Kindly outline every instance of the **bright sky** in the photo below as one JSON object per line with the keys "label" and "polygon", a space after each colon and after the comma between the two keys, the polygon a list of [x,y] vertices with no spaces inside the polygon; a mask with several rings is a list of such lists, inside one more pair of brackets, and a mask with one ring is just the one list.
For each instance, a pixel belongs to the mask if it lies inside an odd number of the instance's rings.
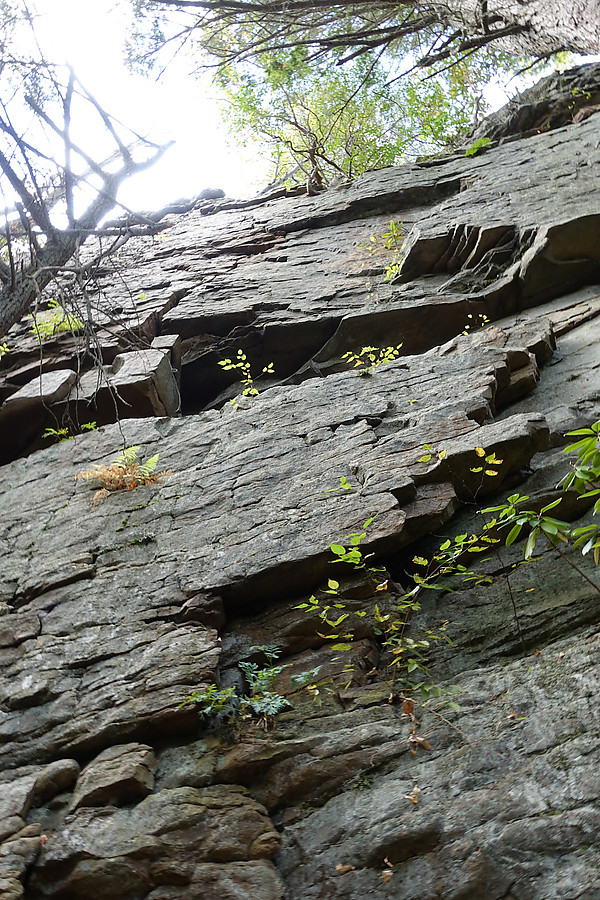
{"label": "bright sky", "polygon": [[229,197],[240,197],[253,194],[265,185],[264,168],[251,152],[228,145],[226,129],[220,120],[219,103],[208,79],[199,80],[189,75],[190,61],[174,61],[158,83],[151,77],[134,76],[124,66],[125,4],[110,0],[36,0],[35,5],[42,18],[36,31],[48,56],[56,62],[70,63],[81,81],[106,110],[139,133],[160,144],[173,139],[177,142],[155,166],[131,179],[121,190],[119,199],[133,209],[155,209],[181,197],[190,198],[206,187],[222,188]]}

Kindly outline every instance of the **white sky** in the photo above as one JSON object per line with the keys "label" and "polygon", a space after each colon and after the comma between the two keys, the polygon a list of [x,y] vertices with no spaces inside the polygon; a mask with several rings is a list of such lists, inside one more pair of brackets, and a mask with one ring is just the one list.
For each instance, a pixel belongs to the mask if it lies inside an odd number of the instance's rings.
{"label": "white sky", "polygon": [[232,143],[228,145],[226,128],[220,121],[219,103],[208,79],[199,80],[189,75],[190,62],[175,60],[158,83],[151,77],[133,76],[124,65],[125,12],[115,0],[36,0],[35,7],[42,17],[36,30],[47,56],[55,61],[72,65],[78,77],[108,112],[139,133],[160,144],[174,139],[176,143],[155,166],[131,179],[120,191],[119,199],[133,209],[154,209],[181,197],[190,198],[206,187],[222,188],[228,196],[240,197],[255,193],[265,185],[264,169],[254,153],[243,148],[236,152]]}

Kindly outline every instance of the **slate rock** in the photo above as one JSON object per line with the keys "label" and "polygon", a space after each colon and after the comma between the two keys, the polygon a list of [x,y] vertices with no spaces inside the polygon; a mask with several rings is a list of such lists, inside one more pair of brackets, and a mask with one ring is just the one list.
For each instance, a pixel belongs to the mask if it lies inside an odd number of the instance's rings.
{"label": "slate rock", "polygon": [[152,791],[154,783],[154,773],[158,763],[150,746],[139,744],[124,744],[109,748],[101,753],[85,767],[77,782],[69,808],[70,812],[82,806],[103,806],[107,805],[120,806],[142,798]]}
{"label": "slate rock", "polygon": [[[116,900],[147,894],[154,885],[169,884],[173,876],[176,884],[193,882],[199,863],[210,862],[225,864],[270,859],[279,848],[280,838],[261,805],[249,797],[240,788],[220,786],[200,790],[188,787],[160,791],[147,797],[131,809],[78,809],[48,842],[29,887],[32,897],[109,897],[111,889]],[[232,879],[223,865],[224,891]],[[79,852],[80,846],[87,848],[84,857]],[[278,882],[274,874],[269,877],[273,885]],[[219,872],[222,866],[217,864],[212,872]],[[209,876],[200,874],[200,883]]]}

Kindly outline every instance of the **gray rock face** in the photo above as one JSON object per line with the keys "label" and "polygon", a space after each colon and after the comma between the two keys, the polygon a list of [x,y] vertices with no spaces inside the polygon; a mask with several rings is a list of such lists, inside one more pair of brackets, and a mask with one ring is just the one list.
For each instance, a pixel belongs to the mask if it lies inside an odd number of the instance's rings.
{"label": "gray rock face", "polygon": [[[480,900],[599,898],[598,795],[598,572],[589,556],[538,546],[535,561],[520,566],[524,545],[499,543],[468,561],[470,579],[448,575],[445,591],[427,591],[400,629],[423,654],[409,673],[386,645],[386,623],[413,582],[413,557],[431,557],[446,539],[482,531],[481,506],[519,490],[537,510],[562,495],[561,518],[592,522],[588,503],[556,487],[567,468],[564,432],[600,419],[600,278],[597,242],[599,195],[593,166],[600,143],[596,116],[504,144],[473,158],[457,157],[373,173],[322,195],[234,203],[212,195],[183,206],[156,242],[140,238],[122,250],[123,279],[136,286],[125,297],[108,277],[97,314],[105,387],[68,334],[49,347],[41,383],[25,326],[4,368],[0,422],[14,423],[1,439],[8,463],[0,474],[0,897],[75,900],[297,900],[382,898]],[[238,664],[262,667],[269,645],[281,653],[268,687],[292,705],[278,715],[203,717],[185,698],[236,686],[238,704],[264,698]],[[96,488],[76,475],[115,458],[124,446],[138,446],[141,461],[159,453],[158,479],[93,501]],[[102,427],[33,453],[47,409],[85,422],[91,402]],[[400,355],[363,373],[344,362],[343,354],[403,344]],[[399,256],[380,239],[392,219],[404,222],[404,266],[390,283],[382,274]],[[357,547],[372,556],[365,569],[333,564],[332,544],[347,547],[361,534]],[[259,395],[243,395],[238,373],[217,365],[245,351]],[[498,460],[493,478],[480,472],[481,449]],[[10,415],[36,408],[30,431]],[[341,630],[334,649],[325,634]],[[275,373],[256,377],[272,361]]]}
{"label": "gray rock face", "polygon": [[154,784],[154,776],[158,763],[152,750],[149,746],[134,743],[112,747],[102,752],[85,768],[77,782],[69,807],[69,812],[84,806],[122,805],[142,798],[152,791]]}

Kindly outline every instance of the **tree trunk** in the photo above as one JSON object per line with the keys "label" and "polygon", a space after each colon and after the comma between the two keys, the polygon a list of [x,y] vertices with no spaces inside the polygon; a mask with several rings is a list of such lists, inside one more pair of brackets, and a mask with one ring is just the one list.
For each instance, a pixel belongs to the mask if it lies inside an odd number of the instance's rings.
{"label": "tree trunk", "polygon": [[567,50],[584,54],[596,54],[600,48],[600,3],[596,0],[445,0],[438,2],[434,1],[432,6],[439,16],[440,22],[460,30],[470,39],[482,38],[481,43],[488,43],[491,35],[498,33],[498,38],[492,38],[497,45],[508,51],[533,56],[542,56],[562,50]]}

